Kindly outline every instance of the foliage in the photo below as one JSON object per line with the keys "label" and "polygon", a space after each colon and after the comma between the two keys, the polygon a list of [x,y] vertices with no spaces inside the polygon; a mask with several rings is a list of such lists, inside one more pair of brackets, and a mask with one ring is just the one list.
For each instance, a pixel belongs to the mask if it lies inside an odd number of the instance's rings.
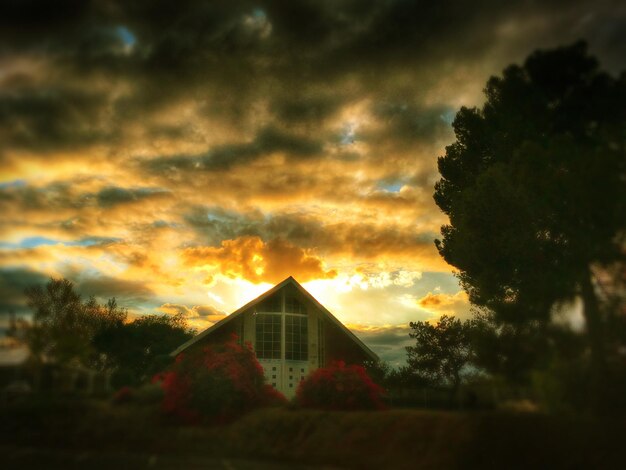
{"label": "foliage", "polygon": [[458,141],[446,148],[446,155],[438,160],[442,178],[436,185],[435,200],[452,222],[442,229],[443,240],[438,241],[439,250],[446,260],[461,269],[460,277],[475,303],[488,305],[501,314],[526,299],[528,310],[511,313],[546,316],[545,307],[555,301],[578,293],[592,263],[607,263],[621,256],[624,226],[624,127],[626,116],[626,81],[614,79],[599,71],[596,60],[586,55],[586,45],[580,44],[545,52],[537,51],[527,59],[523,67],[509,66],[502,77],[491,77],[486,88],[487,101],[482,110],[461,108],[453,124]]}
{"label": "foliage", "polygon": [[147,380],[156,373],[168,366],[171,362],[168,354],[193,336],[193,331],[188,328],[182,315],[171,316],[163,315],[145,315],[129,323],[119,323],[100,330],[94,339],[94,344],[97,349],[105,358],[109,368],[116,370],[114,377],[114,385],[135,385]]}
{"label": "foliage", "polygon": [[626,220],[625,150],[626,102],[626,74],[616,79],[600,71],[596,59],[587,55],[585,43],[577,43],[572,46],[532,53],[522,66],[512,65],[505,69],[502,77],[491,77],[485,89],[487,100],[482,109],[460,109],[453,124],[457,139],[438,160],[441,179],[436,185],[434,197],[437,204],[449,217],[450,223],[442,228],[443,239],[436,242],[440,253],[448,263],[459,269],[459,278],[474,304],[488,307],[500,319],[509,323],[548,322],[553,304],[579,295],[583,301],[588,338],[596,379],[604,374],[606,361],[606,311],[602,312],[595,284],[617,262],[623,269]]}
{"label": "foliage", "polygon": [[164,395],[163,389],[159,383],[153,383],[149,382],[143,384],[137,388],[135,390],[134,396],[135,400],[138,404],[149,405],[157,405],[161,403],[163,399]]}
{"label": "foliage", "polygon": [[162,386],[158,383],[153,383],[147,382],[138,387],[123,386],[114,393],[111,399],[112,403],[117,404],[125,404],[132,403],[136,405],[148,405],[152,407],[156,406],[163,401],[164,393]]}
{"label": "foliage", "polygon": [[386,379],[385,383],[390,390],[409,388],[423,388],[429,386],[430,381],[422,375],[418,374],[410,367],[406,365],[390,371]]}
{"label": "foliage", "polygon": [[34,311],[32,323],[24,326],[25,338],[34,357],[39,363],[46,358],[61,364],[73,363],[101,370],[113,370],[113,386],[138,385],[171,363],[169,353],[193,336],[194,331],[188,328],[182,315],[146,315],[127,323],[128,312],[118,306],[114,298],[101,306],[93,296],[84,301],[75,290],[73,283],[66,279],[52,279],[44,286],[33,286],[26,290],[28,304]]}
{"label": "foliage", "polygon": [[325,368],[318,368],[300,383],[296,393],[296,400],[299,405],[305,408],[313,408],[333,410],[352,410],[381,409],[385,407],[383,400],[384,390],[371,379],[363,366],[355,365],[347,365],[342,361],[338,361]]}
{"label": "foliage", "polygon": [[416,345],[407,347],[409,369],[416,375],[435,385],[450,385],[452,394],[455,395],[461,382],[461,371],[469,363],[471,356],[470,330],[472,326],[470,321],[461,322],[461,320],[443,314],[435,325],[427,322],[411,322],[410,326],[413,331],[408,335],[416,341]]}
{"label": "foliage", "polygon": [[133,389],[127,386],[123,386],[112,396],[112,402],[116,404],[125,404],[133,401],[134,393]]}
{"label": "foliage", "polygon": [[389,363],[381,360],[370,360],[364,362],[363,366],[364,365],[366,372],[373,381],[378,384],[382,385],[386,383],[393,371],[393,370]]}
{"label": "foliage", "polygon": [[472,362],[475,366],[493,376],[502,378],[510,385],[520,387],[529,385],[533,371],[540,367],[550,353],[550,338],[553,334],[544,323],[535,321],[524,323],[517,322],[513,323],[500,320],[492,312],[484,311],[475,311],[475,315],[471,323],[470,336],[473,353]]}
{"label": "foliage", "polygon": [[200,350],[180,354],[171,369],[155,377],[154,381],[160,383],[164,391],[162,409],[165,415],[175,421],[189,424],[206,423],[222,423],[227,422],[257,407],[286,403],[285,397],[265,382],[263,369],[249,344],[243,347],[236,343],[236,337],[220,348],[208,346]]}
{"label": "foliage", "polygon": [[46,357],[62,364],[74,362],[87,366],[97,367],[101,365],[100,357],[93,345],[93,340],[100,330],[122,325],[128,313],[117,306],[115,299],[110,299],[106,305],[99,305],[93,296],[84,302],[69,280],[51,278],[45,286],[34,286],[26,289],[28,306],[34,310],[32,323],[26,327],[25,338],[34,357],[40,362]]}

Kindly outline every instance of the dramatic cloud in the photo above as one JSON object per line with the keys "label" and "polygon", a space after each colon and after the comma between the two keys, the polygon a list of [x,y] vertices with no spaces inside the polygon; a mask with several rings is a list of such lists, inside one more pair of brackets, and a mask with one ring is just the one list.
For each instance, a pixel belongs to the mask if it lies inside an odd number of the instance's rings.
{"label": "dramatic cloud", "polygon": [[172,315],[182,314],[186,318],[198,318],[200,317],[206,320],[214,323],[224,318],[226,314],[209,305],[201,306],[195,306],[189,307],[185,305],[167,303],[162,305],[158,309],[160,312]]}
{"label": "dramatic cloud", "polygon": [[464,291],[460,291],[453,295],[441,293],[434,293],[430,292],[423,297],[417,300],[417,303],[421,308],[438,316],[445,315],[452,315],[462,317],[467,316],[469,312],[469,303],[468,296]]}
{"label": "dramatic cloud", "polygon": [[102,207],[106,207],[138,201],[147,198],[167,195],[168,191],[155,188],[133,188],[129,189],[118,187],[107,187],[100,190],[97,195],[98,204]]}
{"label": "dramatic cloud", "polygon": [[218,310],[214,307],[209,305],[198,306],[198,305],[190,307],[180,304],[166,303],[157,308],[157,311],[169,315],[182,315],[189,325],[199,330],[205,329],[216,323],[226,317],[225,313]]}
{"label": "dramatic cloud", "polygon": [[232,145],[226,145],[211,149],[205,154],[196,156],[190,155],[181,155],[170,157],[160,157],[143,161],[146,170],[160,174],[164,171],[210,171],[227,170],[234,166],[248,164],[257,159],[275,154],[280,154],[290,158],[310,158],[321,153],[322,145],[318,142],[311,141],[306,137],[301,137],[286,134],[271,128],[261,129],[251,143]]}
{"label": "dramatic cloud", "polygon": [[10,269],[0,269],[0,314],[5,315],[11,312],[18,313],[23,313],[26,308],[26,298],[24,294],[25,289],[34,285],[45,283],[48,279],[44,274],[27,269],[15,268]]}
{"label": "dramatic cloud", "polygon": [[266,243],[258,237],[242,237],[237,239],[223,241],[220,247],[200,247],[188,248],[182,253],[186,263],[190,266],[206,269],[209,274],[220,273],[227,276],[243,278],[253,282],[263,282],[276,283],[292,275],[305,282],[311,279],[322,279],[335,277],[337,273],[333,270],[325,270],[320,259],[308,253],[304,250],[280,239],[272,240]]}
{"label": "dramatic cloud", "polygon": [[410,329],[408,325],[370,327],[357,324],[350,324],[349,327],[356,335],[376,352],[383,361],[389,362],[392,366],[397,367],[405,364],[406,357],[406,347],[415,345],[415,341],[409,337]]}
{"label": "dramatic cloud", "polygon": [[155,293],[141,281],[131,281],[122,279],[118,279],[101,274],[96,278],[91,278],[81,279],[78,284],[78,289],[85,295],[92,295],[101,298],[110,298],[114,297],[121,298],[127,303],[133,305],[145,302]]}
{"label": "dramatic cloud", "polygon": [[[114,296],[134,313],[181,312],[199,329],[292,274],[343,321],[360,326],[365,339],[381,349],[404,344],[398,326],[447,314],[467,315],[469,305],[452,273],[432,243],[447,220],[431,199],[438,176],[437,158],[454,139],[451,122],[460,106],[480,106],[486,80],[538,48],[549,48],[586,38],[590,51],[614,76],[624,69],[626,53],[626,6],[614,1],[440,1],[275,0],[214,2],[195,0],[120,1],[28,0],[0,2],[0,309],[24,310],[23,288],[52,276],[72,278],[83,295]],[[366,328],[398,328],[390,333]]]}

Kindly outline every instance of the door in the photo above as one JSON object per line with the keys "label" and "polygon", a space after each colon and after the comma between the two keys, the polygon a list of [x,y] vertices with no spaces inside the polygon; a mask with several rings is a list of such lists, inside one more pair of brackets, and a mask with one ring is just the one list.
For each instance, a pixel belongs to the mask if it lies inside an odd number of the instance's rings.
{"label": "door", "polygon": [[267,359],[259,359],[260,364],[263,366],[266,382],[282,393],[288,398],[294,397],[299,384],[308,374],[309,367],[307,361],[287,361]]}

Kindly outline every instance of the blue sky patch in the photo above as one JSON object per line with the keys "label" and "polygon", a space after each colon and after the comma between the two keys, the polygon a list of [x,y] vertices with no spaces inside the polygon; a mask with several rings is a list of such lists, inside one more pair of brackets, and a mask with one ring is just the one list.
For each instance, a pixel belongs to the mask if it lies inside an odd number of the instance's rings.
{"label": "blue sky patch", "polygon": [[131,47],[135,45],[136,41],[136,36],[126,27],[121,25],[116,28],[117,34],[124,43],[126,45]]}
{"label": "blue sky patch", "polygon": [[118,238],[102,237],[88,237],[75,241],[64,241],[52,239],[45,237],[36,236],[34,237],[27,237],[15,243],[9,242],[0,242],[0,248],[17,249],[25,249],[36,248],[42,246],[48,246],[60,244],[66,246],[82,246],[86,247],[116,242],[122,240]]}
{"label": "blue sky patch", "polygon": [[393,192],[395,193],[399,192],[404,185],[404,182],[397,180],[387,181],[389,180],[383,180],[385,181],[380,181],[378,184],[378,188],[389,192]]}
{"label": "blue sky patch", "polygon": [[23,187],[27,185],[27,183],[25,179],[18,179],[14,180],[5,182],[0,182],[0,190],[4,189],[15,188]]}

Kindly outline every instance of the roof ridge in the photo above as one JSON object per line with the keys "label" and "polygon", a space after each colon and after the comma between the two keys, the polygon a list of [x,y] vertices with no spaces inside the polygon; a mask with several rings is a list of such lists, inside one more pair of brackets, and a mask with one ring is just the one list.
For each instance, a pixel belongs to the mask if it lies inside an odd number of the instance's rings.
{"label": "roof ridge", "polygon": [[311,294],[291,275],[282,281],[236,310],[218,322],[212,325],[180,346],[169,355],[175,356],[205,337],[210,333],[238,317],[248,309],[281,289],[290,282],[324,314],[353,340],[359,345],[364,352],[374,360],[379,360],[378,356],[366,345]]}

